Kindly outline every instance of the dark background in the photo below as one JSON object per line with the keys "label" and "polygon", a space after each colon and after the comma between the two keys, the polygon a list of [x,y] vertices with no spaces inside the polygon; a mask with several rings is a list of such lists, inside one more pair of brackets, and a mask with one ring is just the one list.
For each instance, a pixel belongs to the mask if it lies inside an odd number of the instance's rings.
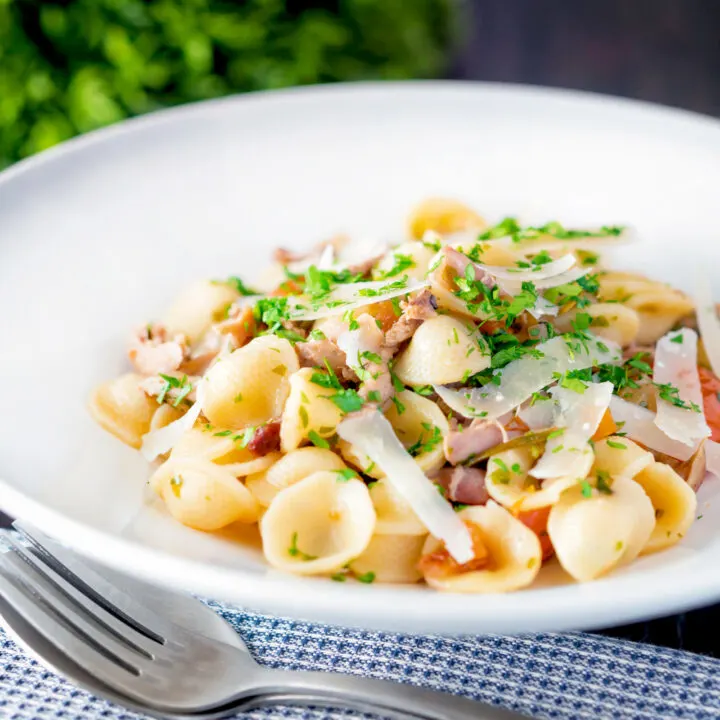
{"label": "dark background", "polygon": [[[461,40],[454,53],[448,76],[455,79],[512,82],[571,88],[618,95],[671,105],[718,116],[720,112],[720,2],[712,0],[545,0],[473,0],[464,3],[465,13],[461,29]],[[604,631],[619,637],[720,656],[720,604],[683,614]],[[0,514],[0,525],[9,521]]]}

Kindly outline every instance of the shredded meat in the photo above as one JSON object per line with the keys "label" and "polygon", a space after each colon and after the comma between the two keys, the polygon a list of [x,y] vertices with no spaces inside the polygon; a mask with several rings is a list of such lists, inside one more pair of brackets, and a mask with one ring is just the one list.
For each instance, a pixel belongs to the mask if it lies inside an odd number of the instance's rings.
{"label": "shredded meat", "polygon": [[256,428],[252,438],[248,443],[247,448],[258,455],[265,455],[273,451],[280,449],[280,421],[274,421]]}
{"label": "shredded meat", "polygon": [[155,323],[146,326],[138,330],[132,339],[128,351],[128,358],[137,372],[143,375],[156,375],[160,373],[168,374],[178,369],[188,353],[188,344],[186,336],[181,333],[170,338],[166,329],[161,324]]}
{"label": "shredded meat", "polygon": [[395,350],[402,343],[411,338],[419,326],[426,320],[436,315],[437,302],[434,296],[428,289],[424,289],[413,298],[401,305],[403,311],[401,316],[392,326],[386,334],[384,342],[385,347]]}
{"label": "shredded meat", "polygon": [[256,327],[252,307],[248,305],[243,307],[232,306],[230,310],[228,318],[218,323],[214,326],[217,331],[220,335],[230,335],[234,342],[236,348],[242,347],[254,337]]}
{"label": "shredded meat", "polygon": [[321,340],[311,340],[296,344],[295,347],[301,367],[323,367],[326,361],[339,378],[349,382],[358,380],[356,374],[347,366],[345,353],[340,349],[334,341],[326,338]]}
{"label": "shredded meat", "polygon": [[447,461],[454,465],[462,463],[502,443],[507,441],[508,437],[504,427],[499,422],[479,419],[475,419],[468,427],[454,431],[449,432],[444,439],[444,450]]}
{"label": "shredded meat", "polygon": [[457,466],[459,467],[445,467],[438,471],[433,478],[445,491],[447,496],[451,501],[469,505],[485,505],[489,498],[485,483],[485,471],[474,467]]}

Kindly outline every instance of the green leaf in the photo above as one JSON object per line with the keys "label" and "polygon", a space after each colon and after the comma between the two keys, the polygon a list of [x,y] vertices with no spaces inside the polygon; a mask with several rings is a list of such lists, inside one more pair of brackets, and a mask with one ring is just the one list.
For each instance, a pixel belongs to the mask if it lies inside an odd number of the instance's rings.
{"label": "green leaf", "polygon": [[308,439],[317,447],[325,449],[329,449],[330,445],[328,441],[319,435],[315,430],[311,430],[308,434]]}

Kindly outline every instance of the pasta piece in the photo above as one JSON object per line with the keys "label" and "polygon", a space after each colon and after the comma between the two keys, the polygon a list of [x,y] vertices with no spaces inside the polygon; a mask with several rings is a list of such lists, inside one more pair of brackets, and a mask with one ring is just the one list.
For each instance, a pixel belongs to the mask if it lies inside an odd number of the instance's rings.
{"label": "pasta piece", "polygon": [[350,563],[349,568],[354,574],[383,583],[416,583],[423,577],[417,567],[426,539],[426,535],[399,535],[375,534],[364,552],[357,558]]}
{"label": "pasta piece", "polygon": [[610,272],[602,274],[599,278],[599,299],[616,301],[636,311],[639,315],[640,325],[636,340],[638,344],[645,345],[653,343],[666,333],[681,319],[693,311],[694,305],[688,296],[664,283],[646,278],[640,275],[631,273]]}
{"label": "pasta piece", "polygon": [[191,344],[198,342],[210,327],[212,323],[223,318],[224,310],[240,296],[229,284],[218,282],[203,281],[190,285],[177,300],[166,314],[163,322],[170,336],[180,333],[185,334]]}
{"label": "pasta piece", "polygon": [[302,368],[290,377],[290,392],[282,414],[280,436],[282,452],[288,453],[297,448],[315,434],[321,438],[331,437],[343,416],[343,411],[330,398],[336,391],[312,382],[311,378],[317,372],[311,368]]}
{"label": "pasta piece", "polygon": [[150,431],[152,419],[159,406],[156,401],[141,390],[139,386],[142,377],[135,374],[126,374],[98,386],[89,399],[88,406],[90,413],[97,423],[124,443],[136,449],[141,447],[143,435]]}
{"label": "pasta piece", "polygon": [[169,511],[176,520],[191,528],[208,532],[216,531],[234,522],[249,523],[257,522],[259,515],[259,507],[253,496],[235,476],[224,468],[204,459],[183,458],[176,460],[171,458],[154,473],[150,480],[150,485],[164,501]]}
{"label": "pasta piece", "polygon": [[245,485],[258,503],[264,508],[268,508],[281,489],[269,483],[267,479],[267,471],[262,471],[249,475],[245,480]]}
{"label": "pasta piece", "polygon": [[566,490],[550,511],[547,530],[560,563],[567,572],[578,581],[589,581],[635,559],[645,546],[653,531],[655,524],[655,515],[652,504],[642,487],[634,480],[617,476],[613,481],[611,493],[602,492],[580,484]]}
{"label": "pasta piece", "polygon": [[205,415],[213,425],[233,429],[262,424],[280,416],[290,390],[290,377],[299,367],[297,356],[291,344],[283,338],[268,335],[255,338],[249,343],[215,364],[206,374],[206,395],[202,408]]}
{"label": "pasta piece", "polygon": [[596,303],[579,310],[575,310],[561,314],[553,321],[553,325],[559,332],[569,332],[573,329],[572,324],[579,313],[585,313],[591,317],[591,331],[598,337],[613,342],[624,348],[629,346],[636,342],[640,328],[640,317],[637,311],[619,303]]}
{"label": "pasta piece", "polygon": [[481,229],[487,226],[484,219],[463,203],[453,200],[442,198],[428,198],[415,207],[409,217],[409,231],[411,236],[417,240],[421,239],[426,231],[430,230],[443,234],[448,234],[471,229]]}
{"label": "pasta piece", "polygon": [[387,273],[396,268],[400,268],[391,277],[400,277],[407,274],[410,278],[418,280],[424,279],[431,262],[435,255],[435,251],[419,242],[406,242],[392,249],[380,261],[375,272],[375,276],[388,277]]}
{"label": "pasta piece", "polygon": [[488,459],[488,470],[485,481],[487,491],[491,498],[503,506],[515,512],[535,510],[554,504],[565,490],[576,485],[579,477],[584,477],[590,467],[590,463],[581,475],[575,474],[567,476],[540,480],[530,476],[529,472],[535,460],[543,452],[541,445],[534,447],[526,447],[507,450]]}
{"label": "pasta piece", "polygon": [[594,465],[595,475],[599,471],[606,473],[612,478],[620,477],[633,478],[654,462],[653,455],[626,437],[612,436],[595,442],[594,449],[595,458]]}
{"label": "pasta piece", "polygon": [[271,452],[262,456],[241,462],[233,462],[222,464],[222,467],[237,477],[245,477],[268,469],[282,457],[281,453],[277,452]]}
{"label": "pasta piece", "polygon": [[267,471],[266,476],[267,482],[277,488],[282,489],[293,485],[314,473],[320,471],[342,471],[347,467],[340,457],[330,450],[309,446],[292,451],[282,457]]}
{"label": "pasta piece", "polygon": [[652,553],[668,548],[683,538],[695,519],[697,510],[697,497],[693,489],[666,463],[653,462],[635,477],[635,481],[642,487],[652,503],[656,520],[654,529],[649,539],[642,549],[642,554]]}
{"label": "pasta piece", "polygon": [[411,536],[426,536],[428,531],[408,504],[384,477],[369,487],[370,496],[376,513],[376,520],[375,531],[376,535]]}
{"label": "pasta piece", "polygon": [[359,479],[344,479],[336,472],[320,471],[285,489],[275,497],[260,523],[264,554],[271,565],[281,570],[304,575],[327,574],[339,571],[349,562],[361,555],[370,543],[375,524],[375,513],[366,485]]}
{"label": "pasta piece", "polygon": [[165,403],[158,407],[152,418],[149,429],[150,432],[161,429],[183,416],[183,411],[169,404]]}
{"label": "pasta piece", "polygon": [[491,358],[488,345],[475,325],[449,315],[439,315],[425,321],[416,331],[407,347],[399,356],[394,365],[394,372],[405,385],[418,385],[447,384],[466,380],[469,376],[486,369],[490,366]]}
{"label": "pasta piece", "polygon": [[[429,563],[424,566],[424,576],[427,583],[436,590],[466,593],[493,593],[513,591],[531,585],[541,566],[541,547],[536,535],[509,512],[490,500],[485,506],[468,507],[459,513],[459,517],[472,528],[477,547],[477,534],[486,554],[486,561],[481,569],[464,569],[462,565],[453,567],[437,567]],[[423,550],[424,557],[437,553],[443,556],[442,543],[433,537],[429,537]]]}

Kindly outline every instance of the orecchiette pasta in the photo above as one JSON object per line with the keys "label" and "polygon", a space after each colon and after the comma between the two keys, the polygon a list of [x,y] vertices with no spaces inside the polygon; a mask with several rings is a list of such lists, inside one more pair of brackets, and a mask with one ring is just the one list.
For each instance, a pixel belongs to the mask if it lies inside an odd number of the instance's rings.
{"label": "orecchiette pasta", "polygon": [[202,411],[212,424],[225,428],[238,429],[253,425],[258,425],[277,417],[281,414],[290,391],[290,378],[299,368],[298,358],[291,344],[283,338],[268,335],[253,339],[249,344],[232,352],[229,356],[218,361],[208,372],[206,378],[207,388]]}
{"label": "orecchiette pasta", "polygon": [[630,479],[618,477],[612,481],[611,491],[607,493],[596,490],[586,493],[579,483],[565,491],[550,511],[547,529],[556,554],[563,567],[571,576],[580,581],[592,580],[618,566],[632,561],[642,551],[651,535],[655,524],[655,515],[651,501],[638,483]]}
{"label": "orecchiette pasta", "polygon": [[489,367],[491,361],[489,347],[474,324],[448,315],[440,315],[423,323],[415,333],[408,346],[399,356],[395,365],[395,372],[404,384],[414,386],[447,384],[458,382]]}
{"label": "orecchiette pasta", "polygon": [[[424,575],[426,582],[434,588],[453,592],[480,593],[509,592],[530,585],[541,567],[541,550],[539,540],[535,534],[506,510],[490,500],[487,505],[463,509],[459,514],[462,519],[474,527],[479,535],[475,543],[480,545],[483,553],[478,569],[474,569],[472,561],[469,568],[454,568],[449,573],[443,566],[426,565]],[[429,537],[426,543],[423,554],[429,556],[441,549],[441,544],[433,537]]]}
{"label": "orecchiette pasta", "polygon": [[234,522],[250,523],[257,522],[259,515],[259,507],[253,496],[233,474],[223,467],[205,459],[182,458],[177,460],[172,459],[163,464],[152,476],[150,484],[164,501],[170,513],[180,522],[194,529],[210,532],[220,529]]}
{"label": "orecchiette pasta", "polygon": [[486,226],[485,220],[469,207],[457,201],[443,198],[431,198],[421,203],[413,210],[409,219],[410,232],[411,236],[420,240],[429,229],[442,234],[448,234],[471,229],[480,229]]}
{"label": "orecchiette pasta", "polygon": [[649,539],[642,549],[643,553],[657,552],[677,543],[685,534],[696,517],[697,503],[695,492],[671,467],[664,463],[654,462],[644,468],[635,478],[650,499],[655,512],[655,526]]}
{"label": "orecchiette pasta", "polygon": [[314,436],[324,439],[333,435],[343,416],[343,410],[330,399],[332,391],[311,381],[315,371],[309,368],[303,368],[290,377],[290,392],[282,414],[280,437],[282,450],[287,453],[294,450]]}
{"label": "orecchiette pasta", "polygon": [[426,535],[405,535],[375,534],[367,547],[360,556],[351,562],[349,566],[352,572],[361,577],[370,577],[375,581],[386,583],[417,583],[422,577],[418,565],[426,539]]}
{"label": "orecchiette pasta", "polygon": [[697,309],[685,293],[636,273],[619,272],[600,265],[602,246],[629,239],[625,227],[567,228],[555,221],[528,226],[509,216],[490,227],[476,211],[455,200],[432,198],[416,207],[409,220],[409,236],[394,243],[369,243],[347,248],[345,235],[319,243],[306,252],[277,248],[272,266],[260,277],[202,282],[187,288],[162,322],[145,325],[134,334],[127,357],[135,371],[99,386],[90,399],[90,412],[99,424],[158,464],[149,482],[175,520],[198,531],[221,532],[225,541],[247,542],[247,527],[260,532],[266,562],[281,571],[361,582],[422,583],[440,591],[478,593],[513,591],[531,585],[545,562],[554,555],[571,579],[586,582],[676,543],[690,530],[697,511],[696,495],[708,468],[716,471],[720,423],[719,328],[706,292]]}
{"label": "orecchiette pasta", "polygon": [[212,323],[220,318],[225,308],[238,298],[238,293],[226,283],[199,282],[188,287],[178,299],[165,316],[164,323],[171,334],[182,333],[192,342],[197,342],[210,327]]}
{"label": "orecchiette pasta", "polygon": [[535,461],[542,453],[535,447],[511,449],[491,457],[488,461],[488,467],[485,481],[488,495],[503,506],[514,511],[527,511],[554,505],[564,490],[577,484],[578,476],[582,477],[589,472],[592,456],[577,459],[580,464],[577,474],[540,480],[530,476],[529,472]]}
{"label": "orecchiette pasta", "polygon": [[273,499],[260,524],[265,556],[270,564],[276,568],[306,575],[317,574],[328,574],[342,570],[345,565],[362,554],[370,542],[374,530],[375,514],[366,485],[358,479],[345,479],[334,471],[320,471],[285,489]]}
{"label": "orecchiette pasta", "polygon": [[133,374],[127,374],[105,383],[94,390],[89,402],[89,411],[98,424],[128,445],[134,448],[140,448],[142,441],[142,436],[150,431],[153,417],[158,408],[157,403],[140,389],[139,384],[140,377]]}

